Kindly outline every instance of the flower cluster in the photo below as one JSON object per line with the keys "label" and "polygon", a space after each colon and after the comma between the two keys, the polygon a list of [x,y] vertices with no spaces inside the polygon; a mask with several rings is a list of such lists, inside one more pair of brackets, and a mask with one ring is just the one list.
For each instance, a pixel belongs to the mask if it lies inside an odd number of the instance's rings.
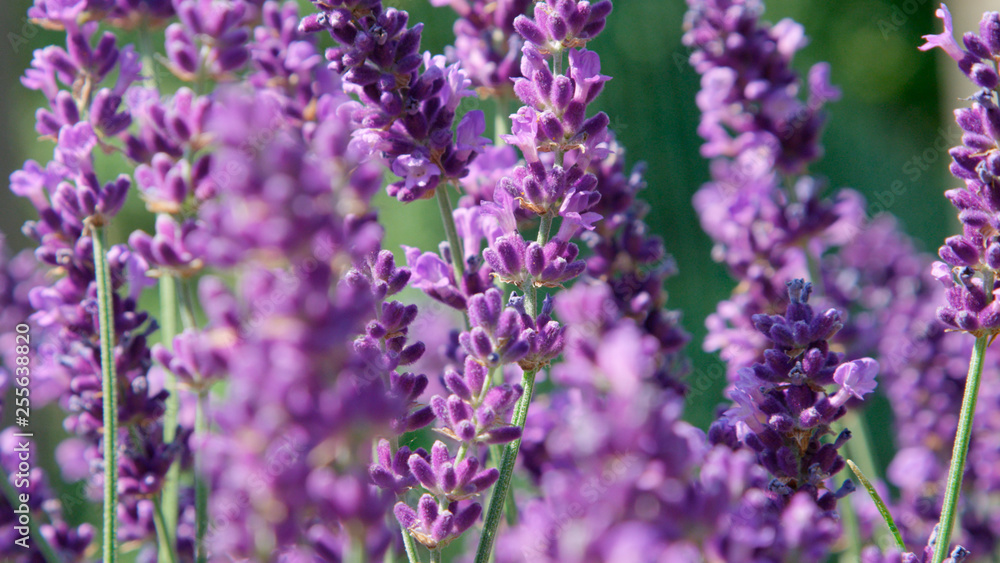
{"label": "flower cluster", "polygon": [[299,28],[308,32],[327,31],[341,46],[327,52],[331,68],[344,77],[346,92],[358,97],[360,103],[352,109],[352,119],[360,129],[358,135],[372,155],[381,155],[400,180],[389,185],[388,194],[404,202],[431,196],[438,185],[456,180],[465,175],[468,164],[481,151],[486,139],[481,137],[486,125],[482,112],[474,111],[463,116],[453,134],[456,111],[462,98],[473,94],[467,74],[456,64],[448,65],[444,57],[419,53],[423,25],[407,27],[408,13],[392,8],[384,8],[380,2],[352,0],[335,1],[317,0],[315,4],[322,11],[305,17]]}
{"label": "flower cluster", "polygon": [[[764,362],[740,370],[731,396],[736,405],[714,424],[710,433],[712,441],[733,446],[739,441],[756,451],[760,461],[778,481],[771,486],[787,494],[797,491],[807,491],[815,496],[820,507],[826,510],[834,509],[836,500],[854,489],[849,480],[836,492],[824,491],[824,482],[845,467],[845,461],[836,451],[850,438],[850,430],[842,431],[832,443],[822,443],[821,438],[830,431],[831,424],[847,412],[846,402],[853,397],[860,399],[875,389],[879,363],[869,358],[844,363],[841,355],[830,351],[828,342],[842,326],[839,313],[833,309],[817,314],[808,303],[811,285],[799,279],[788,283],[789,305],[785,315],[754,315],[754,326],[773,344],[764,354]],[[836,393],[829,395],[823,390],[832,383],[840,386]]]}
{"label": "flower cluster", "polygon": [[502,0],[498,2],[482,0],[430,0],[433,6],[451,6],[459,16],[454,25],[455,45],[449,56],[458,60],[481,96],[503,98],[512,96],[512,79],[520,76],[521,37],[514,29],[514,19],[526,12],[531,2],[527,0]]}
{"label": "flower cluster", "polygon": [[[45,94],[51,107],[37,112],[37,131],[57,141],[52,161],[43,166],[31,160],[11,177],[11,189],[34,204],[40,219],[26,223],[23,231],[39,245],[34,256],[58,275],[31,290],[32,322],[44,332],[46,344],[35,373],[61,387],[60,403],[68,410],[65,428],[83,439],[85,446],[72,462],[88,467],[95,484],[104,480],[101,442],[105,439],[98,309],[98,285],[93,236],[121,210],[132,183],[126,174],[102,183],[94,170],[97,149],[116,150],[132,120],[129,110],[122,107],[123,97],[139,76],[142,67],[132,46],[118,47],[114,33],[97,34],[96,22],[78,24],[79,10],[68,9],[46,12],[52,24],[66,28],[67,48],[51,46],[38,51],[22,83]],[[142,524],[132,518],[138,506],[153,507],[149,498],[162,488],[167,469],[184,448],[182,440],[168,443],[152,438],[162,426],[168,392],[150,377],[151,360],[147,337],[158,328],[148,313],[137,308],[137,298],[145,285],[146,261],[124,245],[113,246],[108,252],[113,307],[114,347],[118,393],[119,444],[128,444],[132,433],[141,442],[122,449],[119,459],[121,539],[143,539],[152,533],[151,519]]]}
{"label": "flower cluster", "polygon": [[944,4],[936,13],[946,22],[943,34],[926,36],[927,43],[920,49],[939,47],[958,62],[959,67],[980,90],[972,98],[972,107],[955,110],[956,121],[963,131],[962,145],[951,149],[952,163],[950,170],[966,187],[949,190],[945,195],[959,211],[964,233],[947,239],[939,251],[942,261],[934,263],[934,274],[947,288],[947,304],[938,311],[939,318],[950,327],[975,334],[995,334],[1000,328],[1000,303],[994,298],[998,287],[996,273],[1000,266],[1000,241],[995,234],[1000,224],[997,219],[1000,212],[1000,154],[995,146],[1000,135],[1000,108],[997,104],[997,89],[1000,84],[994,59],[1000,51],[1000,18],[995,11],[984,14],[980,27],[981,35],[968,33],[963,36],[964,50],[954,38],[950,14]]}
{"label": "flower cluster", "polygon": [[766,344],[747,322],[752,314],[774,314],[784,306],[785,282],[810,275],[810,262],[816,263],[827,249],[848,242],[860,229],[864,202],[852,190],[843,190],[833,199],[823,198],[823,181],[801,173],[823,153],[819,144],[825,102],[839,98],[839,91],[829,84],[829,65],[819,62],[808,71],[809,97],[803,102],[798,96],[802,81],[791,67],[792,57],[807,43],[801,25],[787,19],[771,26],[760,21],[761,3],[751,0],[690,1],[684,43],[694,49],[690,62],[703,78],[697,100],[702,116],[698,131],[705,140],[701,153],[711,161],[712,180],[695,193],[694,204],[704,228],[716,244],[712,257],[725,264],[743,285],[729,300],[722,302],[707,322],[710,332],[704,348],[719,351],[729,366],[730,379],[734,379],[738,369],[760,359]]}
{"label": "flower cluster", "polygon": [[[36,444],[29,438],[15,436],[19,433],[13,428],[7,428],[0,435],[0,476],[3,480],[3,493],[0,497],[0,532],[7,541],[0,550],[0,555],[7,560],[44,560],[48,557],[57,556],[61,562],[86,562],[86,551],[94,535],[94,527],[86,523],[73,527],[63,520],[61,503],[53,494],[44,471],[37,466]],[[41,549],[38,539],[29,535],[31,521],[37,522],[43,517],[47,520],[38,527],[47,547]],[[7,491],[15,488],[19,494],[16,501],[8,496]],[[25,495],[29,502],[21,502],[20,495]]]}

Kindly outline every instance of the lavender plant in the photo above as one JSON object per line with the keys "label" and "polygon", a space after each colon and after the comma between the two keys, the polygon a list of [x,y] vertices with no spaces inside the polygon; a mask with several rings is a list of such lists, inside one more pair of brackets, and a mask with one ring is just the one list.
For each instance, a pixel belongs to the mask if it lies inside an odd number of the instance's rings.
{"label": "lavender plant", "polygon": [[[696,100],[712,179],[699,190],[693,205],[739,287],[709,319],[705,349],[720,351],[729,372],[728,403],[707,433],[685,422],[688,335],[664,288],[678,267],[646,220],[654,206],[642,200],[645,164],[629,166],[598,96],[610,83],[594,45],[612,14],[611,1],[432,0],[457,12],[455,45],[438,54],[422,51],[423,25],[379,0],[312,0],[312,11],[273,0],[35,0],[27,16],[66,37],[65,45],[40,48],[21,82],[47,101],[36,115],[36,132],[56,147],[48,162],[29,161],[10,177],[10,188],[38,212],[23,228],[35,251],[0,258],[0,391],[28,386],[13,340],[23,325],[33,329],[30,394],[36,406],[57,401],[69,437],[55,448],[63,481],[86,480],[85,495],[102,509],[100,527],[67,516],[32,452],[38,447],[11,428],[0,433],[0,538],[28,537],[0,550],[14,561],[446,561],[825,561],[838,550],[864,561],[963,561],[967,548],[947,549],[966,447],[958,445],[942,511],[927,510],[927,488],[943,479],[944,443],[974,435],[961,523],[973,553],[996,549],[989,509],[996,433],[991,417],[933,418],[977,391],[978,374],[963,384],[953,365],[970,348],[945,328],[977,335],[975,366],[998,319],[990,291],[1000,255],[990,203],[997,79],[1000,20],[988,13],[979,36],[931,36],[983,90],[957,118],[966,133],[952,169],[968,188],[950,192],[966,231],[947,240],[933,274],[949,287],[937,321],[929,304],[943,293],[894,220],[865,218],[863,198],[849,189],[830,197],[807,167],[819,157],[824,104],[839,97],[825,62],[810,68],[806,98],[791,59],[806,43],[801,26],[789,20],[767,25],[757,0],[689,0],[684,39],[703,87]],[[864,437],[855,412],[877,387],[893,400],[901,448],[887,476],[901,494],[889,498],[911,552],[864,547],[877,524],[861,502],[839,502],[855,489],[851,480],[838,482],[851,436]],[[435,251],[388,244],[395,225],[380,218],[381,204],[419,211],[434,198],[445,236]],[[496,104],[495,139],[486,139],[486,113],[462,103],[475,96]],[[919,351],[902,351],[878,327],[890,326],[920,342]]]}

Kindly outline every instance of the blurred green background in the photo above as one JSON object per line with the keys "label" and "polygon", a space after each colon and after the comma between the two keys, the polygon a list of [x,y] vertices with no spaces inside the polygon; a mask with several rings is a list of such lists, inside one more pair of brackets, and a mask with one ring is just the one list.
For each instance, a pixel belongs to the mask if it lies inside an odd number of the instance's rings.
{"label": "blurred green background", "polygon": [[[774,22],[788,16],[803,24],[812,42],[794,62],[802,72],[818,60],[832,63],[832,81],[843,89],[843,98],[829,107],[829,124],[824,137],[827,155],[812,171],[827,177],[832,188],[851,186],[876,203],[881,198],[923,249],[934,249],[952,228],[953,212],[941,193],[955,183],[947,173],[948,155],[932,149],[937,138],[951,127],[947,110],[942,105],[942,81],[951,75],[937,71],[941,55],[917,52],[921,34],[940,32],[940,23],[932,16],[936,3],[919,0],[774,0],[767,3],[766,19]],[[630,162],[648,162],[646,199],[653,205],[647,222],[664,238],[680,269],[680,275],[669,281],[670,307],[683,311],[685,328],[693,335],[689,349],[695,377],[709,378],[713,386],[690,401],[686,418],[705,429],[712,420],[725,382],[718,358],[701,351],[705,318],[735,285],[723,268],[710,260],[711,245],[691,207],[691,196],[707,178],[707,163],[699,156],[698,113],[694,101],[699,79],[687,63],[688,50],[681,45],[682,22],[686,4],[680,0],[618,1],[606,31],[589,47],[601,54],[603,73],[612,76],[596,106],[608,114]],[[32,0],[3,0],[0,28],[0,132],[0,174],[5,178],[29,157],[44,161],[51,157],[51,142],[38,142],[34,127],[34,111],[43,101],[41,94],[24,89],[18,80],[29,63],[33,50],[62,40],[62,35],[41,30],[26,21],[24,15]],[[399,242],[431,249],[444,237],[434,200],[419,201],[407,207],[383,197],[385,223],[391,226],[387,247],[397,250]],[[426,22],[424,48],[439,53],[452,39],[453,11],[431,8],[426,0],[391,0],[386,3],[411,11],[411,22]],[[5,190],[0,190],[0,227],[14,248],[24,248],[28,243],[19,227],[35,211]],[[134,200],[131,208],[140,211],[124,222],[115,242],[121,242],[132,227],[151,227],[151,219]],[[881,464],[888,463],[891,434],[878,434]],[[898,179],[907,189],[888,204],[889,186]],[[876,408],[867,414],[878,427],[885,427],[885,409]],[[956,29],[971,29],[978,19],[957,14]],[[49,412],[54,433],[60,432],[57,412]],[[908,173],[923,158],[926,169],[916,175]],[[491,113],[491,103],[482,103],[482,108]]]}

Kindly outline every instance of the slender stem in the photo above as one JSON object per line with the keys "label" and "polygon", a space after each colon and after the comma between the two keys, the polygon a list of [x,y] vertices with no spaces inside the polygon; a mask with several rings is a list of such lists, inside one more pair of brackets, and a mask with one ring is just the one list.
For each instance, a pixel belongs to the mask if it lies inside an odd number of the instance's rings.
{"label": "slender stem", "polygon": [[178,294],[180,298],[180,309],[182,322],[185,329],[191,329],[197,326],[196,318],[194,312],[194,301],[192,297],[187,283],[183,280],[178,280],[179,286]]}
{"label": "slender stem", "polygon": [[898,546],[901,551],[906,551],[905,544],[888,508],[883,500],[875,488],[856,464],[852,460],[848,459],[847,464],[855,474],[866,490],[867,490],[893,536]]}
{"label": "slender stem", "polygon": [[409,563],[421,563],[421,560],[418,554],[415,541],[408,531],[400,526],[405,552]]}
{"label": "slender stem", "polygon": [[[476,553],[475,563],[488,563],[490,558],[500,521],[513,477],[513,473],[521,442],[520,437],[506,446],[500,467],[500,476],[495,486],[488,510],[483,531]],[[523,394],[516,405],[512,418],[512,423],[523,430],[532,394],[536,371],[525,371],[522,380]]]}
{"label": "slender stem", "polygon": [[[505,511],[506,521],[508,525],[515,525],[517,516],[513,500],[513,491],[512,489],[508,491],[508,497],[505,502]],[[503,453],[502,445],[497,444],[492,444],[490,447],[490,457],[496,464],[498,469],[499,469]]]}
{"label": "slender stem", "polygon": [[970,360],[970,364],[954,446],[935,549],[934,563],[942,563],[947,556],[954,523],[956,510],[964,474],[966,458],[973,425],[973,421],[980,383],[986,346],[989,336],[985,335],[977,337]]}
{"label": "slender stem", "polygon": [[537,242],[543,246],[548,242],[553,221],[552,216],[548,213],[540,217],[540,223],[537,238]]}
{"label": "slender stem", "polygon": [[171,535],[171,531],[175,528],[168,527],[164,516],[163,503],[154,499],[154,512],[153,516],[160,549],[160,561],[167,563],[176,563],[177,557],[173,550],[174,542]]}
{"label": "slender stem", "polygon": [[497,96],[495,100],[496,111],[494,121],[494,127],[495,131],[494,138],[494,145],[501,148],[505,143],[501,137],[509,133],[508,126],[509,114],[509,102],[507,98],[503,96]]}
{"label": "slender stem", "polygon": [[[177,303],[176,280],[172,275],[164,275],[159,279],[161,340],[163,346],[169,349],[172,347],[172,342],[177,333]],[[175,530],[177,526],[179,503],[178,499],[179,489],[180,465],[176,462],[171,465],[166,475],[160,501],[163,514],[162,523],[166,530]],[[165,379],[164,384],[170,394],[166,400],[163,428],[163,443],[172,443],[176,438],[176,430],[179,408],[179,397],[175,376],[170,370],[164,370]],[[172,556],[176,546],[160,544],[159,549],[159,556],[162,561]]]}
{"label": "slender stem", "polygon": [[843,419],[844,426],[851,429],[852,436],[845,446],[851,458],[859,461],[861,466],[865,467],[873,477],[877,479],[879,475],[878,466],[875,457],[873,448],[870,441],[868,428],[864,416],[856,410],[848,410]]}
{"label": "slender stem", "polygon": [[[838,432],[850,427],[853,436],[844,446],[848,457],[861,461],[862,465],[870,468],[874,473],[876,466],[867,434],[867,428],[862,415],[857,410],[849,410],[842,419],[834,424],[834,431]],[[860,521],[849,498],[845,497],[840,504],[840,508],[849,542],[849,546],[841,555],[841,560],[845,563],[859,561],[861,552],[863,548],[863,540],[860,528]]]}
{"label": "slender stem", "polygon": [[[196,535],[195,546],[197,563],[203,563],[207,561],[207,551],[204,540],[207,529],[207,507],[208,489],[203,465],[205,457],[195,452],[195,460],[196,528]],[[209,394],[207,388],[199,391],[196,408],[195,435],[200,439],[204,439],[208,431],[208,402]]]}
{"label": "slender stem", "polygon": [[[60,563],[62,559],[40,531],[39,526],[33,517],[29,521],[30,536],[34,538],[37,547],[46,563]],[[3,467],[0,467],[0,488],[10,504],[12,508],[20,506],[19,497],[19,492],[10,481],[9,475],[6,472]]]}
{"label": "slender stem", "polygon": [[363,531],[360,531],[352,535],[348,548],[345,560],[345,563],[368,563],[369,558],[367,548]]}
{"label": "slender stem", "polygon": [[862,546],[862,540],[858,516],[852,506],[850,497],[849,495],[839,500],[839,511],[843,521],[843,527],[846,532],[848,543],[847,547],[839,556],[840,563],[854,563],[860,561]]}
{"label": "slender stem", "polygon": [[447,190],[448,184],[441,184],[436,189],[437,199],[441,215],[450,249],[452,262],[455,271],[456,283],[461,284],[461,280],[464,274],[464,255],[452,212],[452,207]]}
{"label": "slender stem", "polygon": [[104,482],[103,509],[103,561],[110,563],[117,561],[117,520],[116,511],[118,502],[117,483],[118,472],[117,455],[118,422],[117,379],[114,357],[114,347],[113,288],[106,256],[104,227],[94,226],[92,234],[99,317],[102,381]]}
{"label": "slender stem", "polygon": [[430,563],[441,563],[442,559],[442,553],[441,548],[430,549]]}

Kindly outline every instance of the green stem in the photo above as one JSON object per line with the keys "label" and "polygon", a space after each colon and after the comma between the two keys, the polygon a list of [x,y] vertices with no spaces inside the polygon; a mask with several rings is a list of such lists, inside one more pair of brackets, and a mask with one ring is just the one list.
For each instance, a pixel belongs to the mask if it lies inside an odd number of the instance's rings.
{"label": "green stem", "polygon": [[[852,437],[844,446],[848,457],[860,460],[863,465],[875,471],[876,466],[868,438],[866,425],[863,416],[857,411],[850,409],[842,419],[833,425],[836,433],[846,428],[852,429]],[[844,497],[840,511],[843,517],[844,525],[849,541],[848,549],[842,553],[841,560],[845,563],[859,561],[863,543],[859,519],[848,497]]]}
{"label": "green stem", "polygon": [[194,312],[194,301],[191,295],[188,285],[182,280],[178,280],[179,285],[180,309],[182,322],[185,329],[191,329],[197,326],[196,318]]}
{"label": "green stem", "polygon": [[840,555],[838,560],[842,563],[852,563],[860,561],[860,557],[862,548],[862,540],[859,520],[853,507],[849,495],[840,500],[840,513],[842,517],[844,529],[848,539],[848,546]]}
{"label": "green stem", "polygon": [[405,551],[407,557],[408,563],[421,563],[420,557],[419,557],[414,539],[407,530],[402,528],[402,526],[400,527]]}
{"label": "green stem", "polygon": [[[506,445],[500,468],[500,476],[495,486],[488,510],[483,531],[476,553],[475,563],[488,563],[490,558],[499,525],[504,509],[504,505],[508,495],[521,442],[520,438]],[[512,423],[523,430],[532,394],[536,371],[525,371],[522,380],[523,394],[516,405],[512,418]]]}
{"label": "green stem", "polygon": [[548,213],[540,217],[540,223],[537,238],[537,243],[543,246],[548,242],[553,221],[552,216]]}
{"label": "green stem", "polygon": [[451,253],[452,262],[455,272],[456,283],[461,285],[461,280],[464,274],[464,255],[461,242],[458,236],[452,212],[452,208],[447,190],[448,184],[442,184],[435,189],[440,212],[444,226]]}
{"label": "green stem", "polygon": [[505,143],[501,137],[509,133],[508,126],[509,114],[509,102],[507,98],[503,96],[497,96],[495,100],[496,113],[494,119],[494,145],[501,148]]}
{"label": "green stem", "polygon": [[[207,561],[207,552],[204,540],[206,534],[208,521],[207,517],[208,489],[203,464],[203,456],[196,453],[195,461],[196,527],[196,537],[195,541],[196,559],[197,563],[203,563]],[[208,432],[208,400],[209,394],[207,389],[201,389],[199,393],[196,408],[195,435],[200,439],[204,439]]]}
{"label": "green stem", "polygon": [[174,551],[174,542],[171,535],[171,531],[175,528],[168,527],[164,514],[163,506],[162,502],[154,499],[154,523],[156,530],[159,546],[160,558],[157,560],[167,563],[176,563],[177,557]]}
{"label": "green stem", "polygon": [[[504,506],[505,510],[506,521],[508,525],[514,525],[516,522],[516,508],[513,501],[513,491],[510,490]],[[495,461],[499,470],[503,453],[502,446],[498,444],[492,444],[490,447],[490,458]]]}
{"label": "green stem", "polygon": [[442,553],[441,548],[430,549],[430,563],[441,563],[442,559]]}
{"label": "green stem", "polygon": [[966,458],[973,425],[973,421],[980,383],[986,346],[989,336],[985,335],[977,338],[970,360],[970,364],[957,431],[939,528],[935,548],[934,563],[942,563],[947,556],[954,523],[956,510],[964,474]]}
{"label": "green stem", "polygon": [[[44,560],[48,563],[60,563],[62,559],[51,545],[41,533],[37,523],[33,517],[29,521],[29,526],[31,537],[36,541],[36,546],[41,553]],[[0,488],[12,507],[18,507],[20,504],[18,491],[10,481],[9,476],[4,469],[0,466]]]}
{"label": "green stem", "polygon": [[845,445],[850,457],[859,461],[862,466],[868,469],[877,480],[879,475],[878,466],[870,440],[866,421],[862,413],[855,410],[849,410],[842,419],[844,426],[851,429],[852,437]]}
{"label": "green stem", "polygon": [[116,370],[114,359],[114,346],[113,289],[105,250],[104,227],[94,226],[92,234],[99,317],[102,381],[103,418],[104,430],[103,436],[104,478],[103,513],[103,562],[110,563],[117,561],[117,520],[116,511],[118,502],[117,483],[118,471],[117,460],[118,404],[117,398],[118,390]]}
{"label": "green stem", "polygon": [[898,546],[901,551],[906,551],[905,544],[888,508],[883,500],[875,488],[856,464],[852,460],[848,459],[847,464],[855,474],[866,490],[867,490],[893,536]]}
{"label": "green stem", "polygon": [[[177,333],[177,303],[176,280],[172,275],[164,275],[159,279],[161,338],[162,345],[168,349],[172,349],[172,342]],[[177,526],[179,503],[178,499],[180,470],[180,463],[173,463],[166,474],[160,502],[163,513],[162,523],[166,530],[175,530]],[[164,370],[164,386],[170,393],[166,400],[163,431],[164,444],[175,441],[179,407],[179,397],[175,374],[168,370]],[[159,546],[159,559],[164,560],[172,556],[176,547],[172,544]]]}

